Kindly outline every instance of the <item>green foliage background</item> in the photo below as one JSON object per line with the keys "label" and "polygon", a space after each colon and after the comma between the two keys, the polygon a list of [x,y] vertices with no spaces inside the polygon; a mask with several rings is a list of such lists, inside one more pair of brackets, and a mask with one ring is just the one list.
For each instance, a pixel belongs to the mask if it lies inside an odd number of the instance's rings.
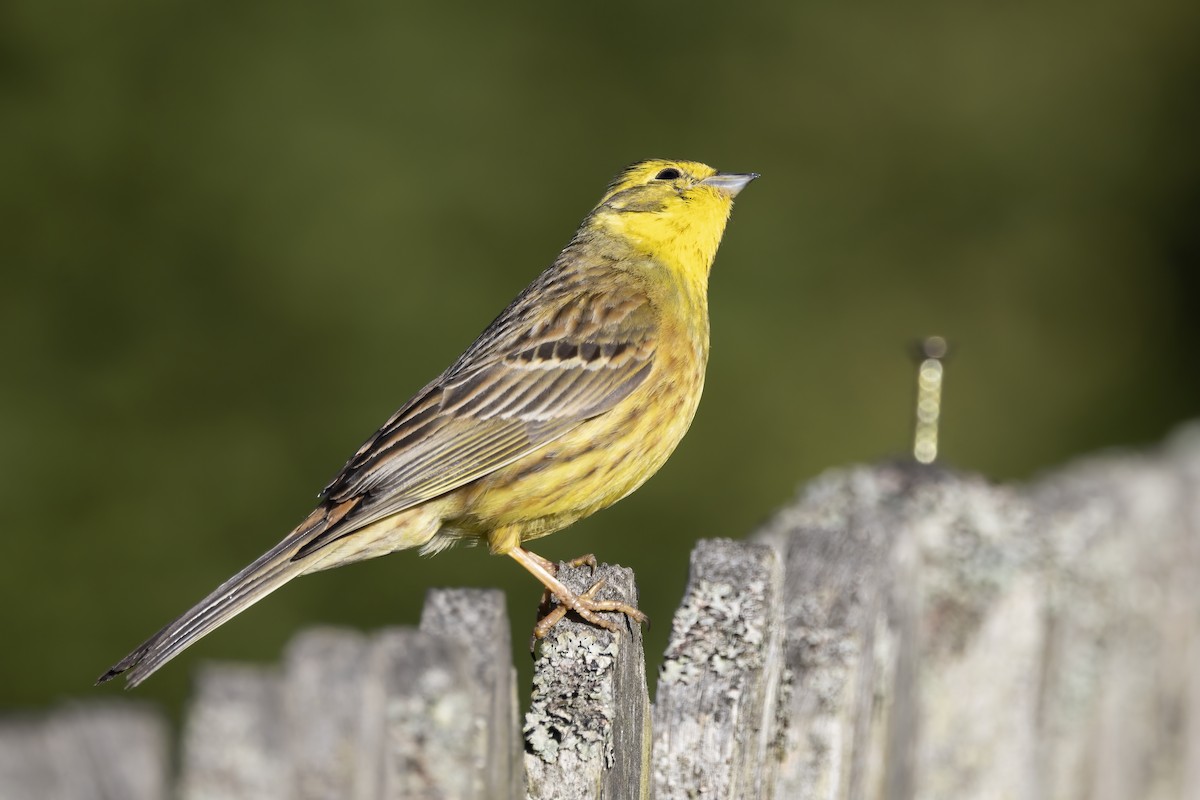
{"label": "green foliage background", "polygon": [[[821,469],[902,453],[909,434],[914,371],[906,350],[919,335],[943,333],[957,349],[948,369],[943,453],[950,463],[1000,479],[1020,478],[1101,446],[1148,442],[1200,409],[1196,347],[1200,337],[1200,92],[1200,4],[1178,0],[1067,2],[633,3],[447,4],[17,0],[0,7],[0,349],[1,708],[30,707],[85,694],[101,670],[279,538],[310,509],[315,493],[392,409],[444,367],[557,252],[617,169],[644,156],[683,157],[765,176],[741,196],[711,281],[713,346],[706,397],[691,434],[662,474],[621,505],[543,543],[553,559],[588,552],[638,569],[653,653],[661,653],[696,537],[742,536]],[[317,622],[372,627],[416,621],[425,589],[446,584],[505,588],[520,651],[541,591],[509,561],[462,549],[426,561],[407,553],[297,581],[200,644],[138,691],[177,710],[198,659],[272,660],[295,630]]]}

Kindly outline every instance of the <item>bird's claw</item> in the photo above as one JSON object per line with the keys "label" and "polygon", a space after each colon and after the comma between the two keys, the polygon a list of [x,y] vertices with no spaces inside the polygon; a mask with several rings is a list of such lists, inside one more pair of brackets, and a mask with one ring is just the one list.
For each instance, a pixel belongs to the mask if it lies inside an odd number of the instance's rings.
{"label": "bird's claw", "polygon": [[[630,604],[613,600],[596,600],[595,597],[606,581],[602,578],[595,582],[583,593],[564,596],[554,595],[560,603],[541,618],[533,630],[534,639],[542,639],[570,611],[589,623],[618,634],[622,627],[616,622],[599,616],[598,612],[620,612],[633,622],[649,624],[649,619],[645,614]],[[583,558],[590,559],[594,570],[595,564],[594,556],[590,555]]]}
{"label": "bird's claw", "polygon": [[590,571],[594,575],[598,565],[597,559],[594,554],[588,553],[574,558],[567,562],[570,567],[577,568],[585,566],[589,567]]}

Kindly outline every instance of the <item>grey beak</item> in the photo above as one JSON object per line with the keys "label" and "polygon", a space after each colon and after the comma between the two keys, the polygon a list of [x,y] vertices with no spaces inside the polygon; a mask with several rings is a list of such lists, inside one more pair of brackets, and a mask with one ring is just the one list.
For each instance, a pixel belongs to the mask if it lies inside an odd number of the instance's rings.
{"label": "grey beak", "polygon": [[718,173],[700,181],[701,184],[713,187],[734,197],[752,181],[761,176],[757,173]]}

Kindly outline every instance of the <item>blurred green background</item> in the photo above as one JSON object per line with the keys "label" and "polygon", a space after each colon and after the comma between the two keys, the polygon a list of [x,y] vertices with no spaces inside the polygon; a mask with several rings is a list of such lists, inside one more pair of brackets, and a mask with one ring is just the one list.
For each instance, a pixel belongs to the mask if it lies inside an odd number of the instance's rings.
{"label": "blurred green background", "polygon": [[[1200,4],[1181,0],[984,3],[539,3],[534,8],[456,4],[120,1],[97,4],[20,0],[0,7],[0,208],[3,230],[0,410],[0,604],[3,608],[0,708],[43,706],[65,697],[100,695],[89,684],[103,669],[277,540],[311,509],[316,492],[385,416],[446,365],[555,254],[619,167],[648,156],[689,158],[765,176],[740,197],[711,281],[713,348],[705,399],[690,436],[660,475],[622,504],[542,543],[551,559],[589,552],[638,569],[654,668],[686,579],[688,549],[699,536],[744,536],[808,478],[829,467],[901,454],[909,437],[914,371],[907,350],[919,335],[943,333],[957,350],[948,366],[943,454],[954,466],[1016,480],[1098,447],[1151,442],[1200,409],[1200,156]],[[137,692],[177,711],[199,659],[272,660],[298,628],[319,622],[371,627],[415,622],[427,587],[454,585],[503,587],[521,652],[541,589],[510,561],[465,548],[425,560],[410,552],[297,581],[199,644]]]}

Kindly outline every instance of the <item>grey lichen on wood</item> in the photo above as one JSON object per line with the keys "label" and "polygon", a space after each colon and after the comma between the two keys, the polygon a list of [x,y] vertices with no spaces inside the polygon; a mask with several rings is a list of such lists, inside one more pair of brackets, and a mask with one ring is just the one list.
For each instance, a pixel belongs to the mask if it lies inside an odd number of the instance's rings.
{"label": "grey lichen on wood", "polygon": [[0,796],[6,800],[110,800],[165,800],[168,796],[168,727],[161,713],[142,704],[128,701],[69,705],[37,718],[21,716],[0,719]]}
{"label": "grey lichen on wood", "polygon": [[[1023,768],[1031,741],[1026,726],[1033,696],[1029,682],[1035,667],[1028,648],[1014,647],[1037,626],[1037,606],[1008,593],[1023,580],[1037,550],[1032,541],[1030,504],[1013,490],[936,468],[900,463],[832,472],[807,485],[796,503],[779,513],[758,536],[783,553],[787,575],[787,656],[794,683],[783,713],[787,721],[777,792],[780,797],[809,798],[967,796],[986,787],[1002,796],[1029,797],[1028,771]],[[981,659],[974,658],[973,643],[989,642]]]}
{"label": "grey lichen on wood", "polygon": [[669,643],[659,678],[654,709],[653,783],[655,798],[725,798],[755,800],[772,797],[777,706],[782,676],[782,572],[779,559],[770,547],[727,540],[701,540],[692,553],[690,576],[682,605],[675,614]]}
{"label": "grey lichen on wood", "polygon": [[799,501],[780,512],[757,537],[776,546],[785,563],[786,657],[791,683],[783,704],[782,759],[777,776],[779,797],[812,798],[856,796],[845,787],[865,766],[854,761],[865,752],[866,729],[860,726],[871,718],[858,707],[874,700],[874,661],[871,651],[882,594],[884,530],[880,526],[855,523],[861,507],[875,505],[880,495],[895,495],[895,489],[884,489],[866,470],[828,475],[805,487]]}
{"label": "grey lichen on wood", "polygon": [[282,675],[271,669],[210,664],[201,670],[184,734],[181,793],[185,800],[289,797],[310,800],[397,798],[492,800],[521,797],[516,702],[505,606],[500,593],[463,590],[431,593],[422,625],[430,630],[388,629],[370,637],[350,630],[319,628],[302,633],[288,646]]}
{"label": "grey lichen on wood", "polygon": [[[650,716],[640,627],[616,613],[604,615],[620,623],[622,630],[616,634],[567,616],[536,647],[532,705],[525,722],[527,792],[531,800],[582,800],[589,797],[622,800],[649,797],[648,765]],[[602,564],[593,574],[590,568],[561,565],[557,576],[571,589],[580,593],[601,578],[606,582],[597,599],[617,600],[636,605],[637,598],[631,570]]]}
{"label": "grey lichen on wood", "polygon": [[299,800],[343,800],[353,797],[359,771],[363,713],[363,689],[369,643],[367,635],[346,629],[324,627],[310,629],[299,634],[289,644],[284,656],[284,732],[287,762],[290,766],[287,797]]}
{"label": "grey lichen on wood", "polygon": [[1038,482],[1033,495],[1042,519],[1056,534],[1047,542],[1046,562],[1053,579],[1046,587],[1043,612],[1045,632],[1039,732],[1039,777],[1046,796],[1065,796],[1081,783],[1093,787],[1093,798],[1200,798],[1200,425],[1178,431],[1161,449],[1143,455],[1111,454],[1085,459]]}
{"label": "grey lichen on wood", "polygon": [[208,664],[199,669],[184,729],[180,795],[185,800],[271,800],[279,797],[282,787],[287,786],[289,766],[284,756],[282,682],[276,669],[224,664]]}
{"label": "grey lichen on wood", "polygon": [[[658,690],[653,760],[640,630],[613,613],[623,630],[616,635],[568,617],[539,646],[523,759],[519,753],[508,627],[499,593],[459,590],[431,592],[420,630],[389,630],[373,636],[327,628],[304,633],[289,647],[282,670],[218,665],[202,668],[185,722],[178,793],[169,795],[164,724],[159,715],[134,707],[81,706],[0,721],[0,798],[59,800],[249,798],[522,798],[521,772],[529,771],[529,798],[622,798],[657,796],[891,800],[1025,798],[1104,800],[1200,798],[1200,426],[1192,425],[1154,451],[1092,456],[1025,485],[996,486],[974,476],[904,462],[838,470],[812,481],[748,543],[709,540],[696,546],[686,598],[676,616]],[[604,577],[602,597],[637,602],[629,570],[562,567],[560,577],[577,592]]]}
{"label": "grey lichen on wood", "polygon": [[382,632],[373,645],[368,665],[365,723],[370,729],[364,740],[364,753],[377,755],[376,781],[360,789],[365,797],[391,800],[485,799],[482,776],[474,769],[479,752],[486,750],[486,728],[481,729],[475,711],[483,701],[470,669],[472,664],[466,645],[449,637],[408,629],[398,628]]}
{"label": "grey lichen on wood", "polygon": [[519,740],[509,627],[502,592],[471,590],[436,590],[428,593],[420,630],[391,629],[376,636],[368,660],[363,707],[364,729],[362,748],[370,764],[355,796],[393,800],[499,800],[523,796],[518,757],[513,744]]}
{"label": "grey lichen on wood", "polygon": [[516,691],[516,671],[512,664],[511,636],[504,593],[498,590],[462,589],[438,589],[429,591],[424,605],[420,625],[421,631],[454,638],[467,646],[468,671],[479,696],[477,704],[472,710],[475,728],[485,735],[484,747],[472,755],[472,767],[480,782],[480,796],[488,800],[523,799],[525,792],[518,705]]}
{"label": "grey lichen on wood", "polygon": [[905,464],[838,470],[815,480],[758,535],[784,554],[787,574],[787,660],[794,680],[781,712],[787,720],[776,796],[804,798],[990,798],[994,797],[1171,798],[1200,796],[1200,575],[1200,430],[1183,430],[1156,453],[1094,456],[1024,486],[995,486],[975,476]]}

